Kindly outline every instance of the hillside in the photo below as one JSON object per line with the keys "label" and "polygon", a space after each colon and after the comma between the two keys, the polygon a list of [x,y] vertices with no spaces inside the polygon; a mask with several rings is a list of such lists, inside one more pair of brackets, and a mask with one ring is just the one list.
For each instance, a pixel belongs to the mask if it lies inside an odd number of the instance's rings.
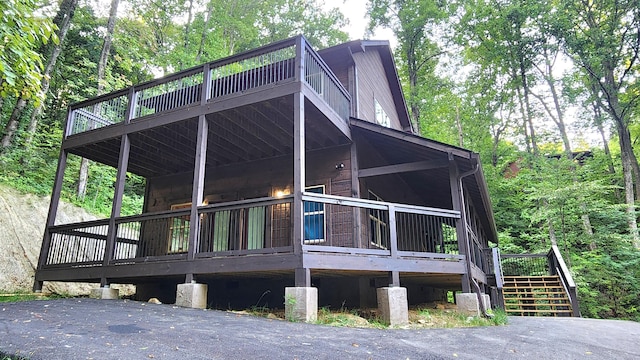
{"label": "hillside", "polygon": [[[6,185],[0,184],[0,292],[31,291],[35,270],[37,263],[50,201],[49,197],[41,197],[29,194],[22,194]],[[69,204],[62,202],[57,220],[58,224],[92,220],[97,218],[85,210]],[[81,284],[50,283],[46,281],[44,291],[77,295],[86,294],[93,285]]]}

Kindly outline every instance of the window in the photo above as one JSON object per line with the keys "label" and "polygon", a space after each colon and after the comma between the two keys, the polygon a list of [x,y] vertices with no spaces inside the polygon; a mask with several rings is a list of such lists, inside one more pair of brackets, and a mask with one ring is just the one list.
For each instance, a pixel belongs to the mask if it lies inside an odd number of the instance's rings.
{"label": "window", "polygon": [[390,119],[386,112],[384,110],[381,105],[377,100],[378,99],[374,99],[375,111],[375,119],[378,124],[386,127],[390,127]]}
{"label": "window", "polygon": [[[188,252],[190,223],[190,215],[183,215],[185,216],[174,217],[170,218],[169,229],[169,235],[170,233],[168,253],[172,254]],[[183,203],[179,204],[171,205],[171,210],[181,210],[191,208],[191,203]]]}
{"label": "window", "polygon": [[[388,214],[386,211],[377,209],[369,209],[370,235],[370,242],[372,246],[383,249],[387,249],[388,241],[388,229],[387,222]],[[375,194],[369,190],[369,199],[377,201],[384,201]]]}
{"label": "window", "polygon": [[[324,203],[318,202],[304,201],[304,244],[315,244],[325,242],[325,207]],[[305,191],[312,193],[324,194],[324,185],[306,187]]]}

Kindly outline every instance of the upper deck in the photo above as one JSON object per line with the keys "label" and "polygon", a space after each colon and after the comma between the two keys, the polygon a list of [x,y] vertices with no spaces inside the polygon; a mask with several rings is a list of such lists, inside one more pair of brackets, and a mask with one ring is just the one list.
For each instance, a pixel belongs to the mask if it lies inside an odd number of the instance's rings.
{"label": "upper deck", "polygon": [[[156,125],[161,125],[219,111],[300,91],[315,96],[323,102],[322,111],[329,115],[339,128],[347,128],[350,114],[350,95],[323,60],[311,47],[301,35],[260,48],[186,70],[155,80],[74,104],[70,108],[64,136],[66,142],[86,133],[109,127],[112,131],[103,131],[101,136],[92,136],[94,141],[119,135],[128,131],[116,128],[151,119],[162,118]],[[77,140],[65,147],[85,143],[81,140]],[[154,127],[147,123],[144,128]]]}

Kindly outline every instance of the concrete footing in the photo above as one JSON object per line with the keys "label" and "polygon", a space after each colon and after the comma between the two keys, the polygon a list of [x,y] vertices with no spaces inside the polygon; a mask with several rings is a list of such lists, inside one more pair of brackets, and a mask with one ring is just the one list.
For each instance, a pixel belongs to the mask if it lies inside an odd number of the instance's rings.
{"label": "concrete footing", "polygon": [[207,295],[208,287],[206,284],[192,283],[186,283],[177,285],[176,300],[176,305],[178,306],[190,308],[205,309],[207,305]]}
{"label": "concrete footing", "polygon": [[[456,303],[458,308],[458,312],[471,316],[478,316],[482,315],[480,311],[480,305],[478,301],[477,293],[456,293]],[[491,309],[491,305],[490,296],[487,294],[481,294],[481,298],[484,306],[485,311]]]}
{"label": "concrete footing", "polygon": [[482,294],[482,298],[485,310],[489,310],[492,308],[491,305],[490,295],[486,294]]}
{"label": "concrete footing", "polygon": [[108,286],[97,288],[91,289],[91,290],[89,297],[95,299],[103,299],[107,300],[114,299],[119,299],[119,290],[117,289],[113,289]]}
{"label": "concrete footing", "polygon": [[377,289],[377,300],[379,313],[383,322],[391,326],[396,326],[405,325],[409,323],[408,314],[408,310],[407,289],[402,287],[383,287]]}
{"label": "concrete footing", "polygon": [[288,320],[292,321],[313,322],[317,320],[318,300],[318,292],[316,287],[285,287],[285,315]]}

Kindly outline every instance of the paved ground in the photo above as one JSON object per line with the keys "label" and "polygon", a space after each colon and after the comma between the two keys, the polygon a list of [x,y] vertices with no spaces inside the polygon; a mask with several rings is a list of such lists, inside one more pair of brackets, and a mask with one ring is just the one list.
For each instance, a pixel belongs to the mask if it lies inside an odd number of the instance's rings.
{"label": "paved ground", "polygon": [[23,355],[33,359],[264,359],[523,359],[640,359],[640,322],[561,318],[511,318],[508,326],[457,329],[387,330],[340,328],[272,320],[218,311],[188,309],[121,300],[66,299],[0,304],[0,352]]}

